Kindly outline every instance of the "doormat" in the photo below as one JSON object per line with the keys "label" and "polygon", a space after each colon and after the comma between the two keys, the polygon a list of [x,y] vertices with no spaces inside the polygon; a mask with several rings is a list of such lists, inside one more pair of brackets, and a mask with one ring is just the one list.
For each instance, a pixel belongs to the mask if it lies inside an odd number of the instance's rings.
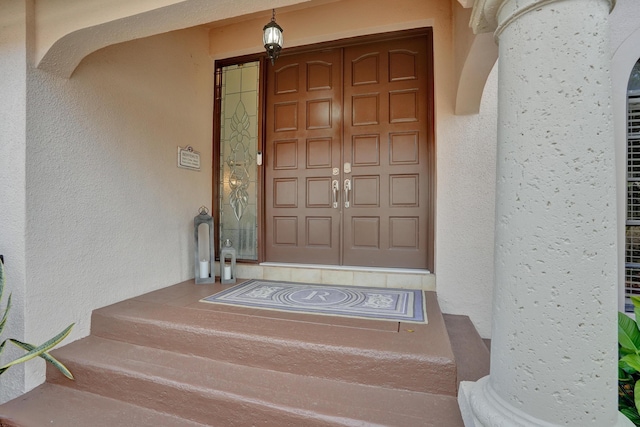
{"label": "doormat", "polygon": [[281,311],[382,320],[422,323],[427,323],[424,294],[421,290],[310,284],[252,279],[205,298],[201,302],[213,303]]}

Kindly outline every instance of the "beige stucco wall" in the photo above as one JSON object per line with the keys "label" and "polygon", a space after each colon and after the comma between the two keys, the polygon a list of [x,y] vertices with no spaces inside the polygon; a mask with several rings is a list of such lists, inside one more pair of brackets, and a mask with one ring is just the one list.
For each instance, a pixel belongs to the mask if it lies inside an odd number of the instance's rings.
{"label": "beige stucco wall", "polygon": [[[31,342],[42,342],[73,321],[77,323],[68,341],[88,335],[91,310],[146,292],[180,282],[194,276],[191,262],[193,218],[201,205],[211,205],[212,64],[208,55],[207,31],[201,28],[170,33],[106,48],[85,58],[71,79],[63,79],[39,70],[30,70],[28,80],[26,171],[27,186],[26,245],[27,260],[26,335]],[[191,145],[201,153],[201,172],[176,168],[177,146]],[[26,388],[30,388],[43,381],[44,363],[33,362],[28,365]]]}

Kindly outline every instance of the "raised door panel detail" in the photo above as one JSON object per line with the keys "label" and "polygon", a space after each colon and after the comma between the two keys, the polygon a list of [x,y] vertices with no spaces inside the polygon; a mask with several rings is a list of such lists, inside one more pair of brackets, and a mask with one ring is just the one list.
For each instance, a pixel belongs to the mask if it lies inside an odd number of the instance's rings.
{"label": "raised door panel detail", "polygon": [[308,169],[327,168],[331,168],[332,164],[332,138],[318,138],[316,139],[308,139],[306,142],[306,166]]}
{"label": "raised door panel detail", "polygon": [[324,62],[309,62],[307,65],[307,90],[309,91],[330,89],[333,87],[332,80],[332,64]]}
{"label": "raised door panel detail", "polygon": [[380,187],[379,176],[355,176],[352,178],[353,198],[353,208],[362,207],[380,207],[379,199]]}
{"label": "raised door panel detail", "polygon": [[379,94],[375,93],[376,94],[368,94],[353,96],[352,101],[352,122],[353,126],[374,125],[379,123]]}
{"label": "raised door panel detail", "polygon": [[280,103],[274,104],[274,131],[279,132],[297,130],[298,126],[298,119],[297,115],[298,106],[298,102],[286,102],[284,103]]}
{"label": "raised door panel detail", "polygon": [[275,262],[340,264],[341,210],[333,208],[332,180],[341,178],[332,175],[332,168],[341,165],[342,110],[343,70],[341,48],[281,56],[274,66],[266,64],[264,142],[265,159],[264,166],[265,215],[264,246],[264,260]]}
{"label": "raised door panel detail", "polygon": [[297,161],[297,148],[298,144],[297,140],[288,140],[284,141],[274,141],[273,168],[277,170],[297,169],[298,166]]}
{"label": "raised door panel detail", "polygon": [[306,205],[309,208],[332,208],[332,198],[331,177],[319,177],[317,178],[307,178]]}
{"label": "raised door panel detail", "polygon": [[[430,202],[430,168],[433,158],[429,156],[432,145],[432,64],[429,37],[418,36],[350,46],[344,49],[344,77],[348,84],[344,88],[344,161],[353,165],[352,188],[350,207],[341,209],[344,219],[344,243],[342,255],[344,264],[391,267],[425,268],[431,261],[432,248],[431,239],[433,227],[428,217],[433,211]],[[376,57],[378,70],[359,71],[354,65]],[[361,136],[379,134],[379,154],[372,149],[373,141]],[[375,232],[377,228],[366,218],[378,218],[379,234]],[[374,179],[360,179],[378,176],[378,184],[374,185]],[[374,74],[378,75],[379,83],[372,83]],[[372,235],[380,242],[374,245]]]}
{"label": "raised door panel detail", "polygon": [[389,95],[389,123],[414,122],[418,121],[418,91],[413,89],[409,90],[390,92]]}
{"label": "raised door panel detail", "polygon": [[319,100],[307,101],[307,129],[322,129],[331,128],[331,99]]}
{"label": "raised door panel detail", "polygon": [[419,207],[419,176],[416,174],[412,175],[390,175],[390,203],[391,207]]}
{"label": "raised door panel detail", "polygon": [[389,217],[390,248],[395,249],[408,249],[419,250],[419,218],[415,217]]}
{"label": "raised door panel detail", "polygon": [[357,248],[371,248],[380,249],[380,221],[379,217],[352,217],[352,231],[353,233],[352,238],[353,246]]}
{"label": "raised door panel detail", "polygon": [[355,86],[370,84],[376,84],[380,82],[379,73],[379,53],[370,53],[357,58],[352,61],[352,85]]}
{"label": "raised door panel detail", "polygon": [[391,133],[389,139],[389,163],[392,165],[415,164],[419,164],[419,145],[418,132],[407,132],[405,133]]}
{"label": "raised door panel detail", "polygon": [[406,50],[389,51],[389,81],[391,82],[407,80],[417,80],[417,52],[414,52]]}
{"label": "raised door panel detail", "polygon": [[274,91],[276,95],[279,95],[299,92],[299,64],[290,64],[275,71],[274,76]]}
{"label": "raised door panel detail", "polygon": [[306,230],[307,246],[331,248],[332,240],[332,217],[306,217]]}
{"label": "raised door panel detail", "polygon": [[286,246],[297,246],[298,242],[297,233],[297,217],[285,217],[282,216],[278,217],[274,217],[273,222],[274,244]]}
{"label": "raised door panel detail", "polygon": [[352,147],[352,166],[376,166],[380,165],[380,141],[378,133],[373,135],[357,135],[353,136]]}
{"label": "raised door panel detail", "polygon": [[297,192],[297,178],[278,178],[273,181],[274,198],[273,203],[274,208],[297,208],[298,204],[297,201],[298,197]]}

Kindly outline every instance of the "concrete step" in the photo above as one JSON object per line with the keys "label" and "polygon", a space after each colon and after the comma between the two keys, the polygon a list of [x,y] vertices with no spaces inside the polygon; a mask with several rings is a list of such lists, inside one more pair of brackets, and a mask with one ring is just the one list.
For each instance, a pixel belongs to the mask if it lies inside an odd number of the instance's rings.
{"label": "concrete step", "polygon": [[279,426],[349,426],[372,425],[401,426],[457,426],[460,418],[456,397],[361,385],[222,362],[210,359],[91,336],[55,351],[55,356],[74,372],[77,379],[73,382],[67,380],[54,369],[48,371],[50,383],[119,400],[154,411],[170,413],[180,418],[207,425],[242,426],[261,424]]}
{"label": "concrete step", "polygon": [[462,381],[475,381],[489,374],[490,358],[490,353],[489,349],[478,333],[473,324],[468,316],[447,314],[443,314],[443,316],[450,340],[456,363],[458,383]]}
{"label": "concrete step", "polygon": [[356,319],[334,318],[334,323],[328,323],[327,316],[273,312],[262,310],[240,310],[221,305],[195,302],[186,310],[181,307],[159,302],[152,296],[130,300],[97,310],[92,315],[92,335],[175,352],[187,352],[193,355],[220,361],[277,371],[395,389],[455,396],[457,391],[455,362],[445,325],[434,292],[426,292],[428,324],[417,324]]}
{"label": "concrete step", "polygon": [[76,427],[111,427],[115,426],[158,427],[178,426],[183,427],[204,427],[208,425],[194,422],[169,414],[134,405],[118,400],[62,386],[47,383],[20,397],[0,406],[0,425],[8,427],[34,427],[53,426]]}
{"label": "concrete step", "polygon": [[441,314],[434,293],[426,292],[428,325],[277,312],[203,303],[198,300],[225,288],[219,284],[197,286],[189,281],[97,310],[92,315],[92,335],[53,351],[54,355],[69,367],[77,379],[71,382],[48,366],[48,382],[23,396],[0,407],[0,425],[29,427],[54,425],[70,427],[132,426],[362,426],[366,425],[464,427],[455,397],[458,379],[476,380],[488,370],[488,352],[468,318]]}

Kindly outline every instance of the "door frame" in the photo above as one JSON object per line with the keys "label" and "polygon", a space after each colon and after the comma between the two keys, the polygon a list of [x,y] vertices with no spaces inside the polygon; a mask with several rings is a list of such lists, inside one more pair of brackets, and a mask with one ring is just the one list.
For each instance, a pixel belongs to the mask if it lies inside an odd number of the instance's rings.
{"label": "door frame", "polygon": [[[344,47],[393,39],[420,36],[427,36],[427,115],[428,125],[426,146],[427,152],[427,170],[429,174],[427,194],[427,268],[430,272],[435,273],[435,244],[436,180],[435,109],[433,39],[433,27],[425,27],[416,29],[374,34],[308,45],[287,48],[282,51],[280,56],[285,56],[324,50],[329,48]],[[213,127],[212,138],[212,212],[218,213],[220,160],[220,130],[221,88],[220,81],[222,68],[227,66],[259,61],[260,69],[259,96],[259,107],[261,111],[258,120],[258,150],[263,151],[265,146],[266,124],[265,116],[266,100],[265,88],[268,62],[264,53],[228,58],[214,61]],[[243,260],[239,262],[258,264],[265,261],[265,236],[266,232],[265,203],[265,168],[259,167],[257,176],[258,182],[257,236],[258,250],[258,261]],[[219,259],[219,247],[215,244],[216,259]]]}

